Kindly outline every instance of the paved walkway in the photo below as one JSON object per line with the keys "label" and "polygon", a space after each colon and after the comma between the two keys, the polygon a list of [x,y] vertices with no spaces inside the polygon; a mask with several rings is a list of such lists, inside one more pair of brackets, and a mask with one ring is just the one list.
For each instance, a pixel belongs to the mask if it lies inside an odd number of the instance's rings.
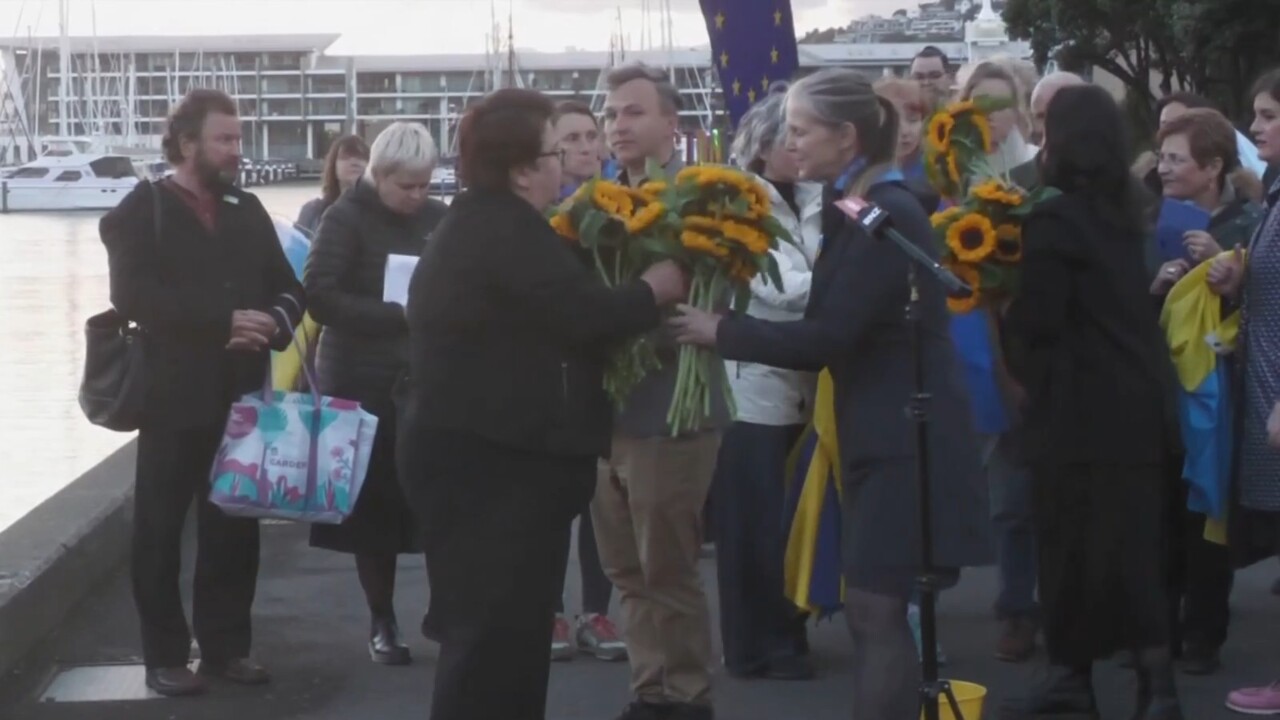
{"label": "paved walkway", "polygon": [[[0,689],[0,718],[11,720],[276,720],[425,719],[436,647],[416,635],[410,638],[417,664],[407,668],[387,668],[370,664],[365,649],[367,617],[349,558],[307,548],[305,528],[288,525],[264,526],[262,575],[257,605],[257,656],[275,672],[275,682],[266,688],[251,689],[220,686],[204,698],[102,703],[38,702],[44,688],[58,668],[84,663],[136,662],[140,644],[127,579],[122,572],[81,607],[23,673],[7,679]],[[1224,653],[1225,670],[1214,678],[1184,680],[1183,689],[1187,717],[1196,720],[1236,717],[1221,707],[1227,689],[1244,682],[1269,681],[1280,669],[1280,651],[1276,651],[1280,622],[1280,599],[1269,595],[1269,584],[1280,568],[1269,562],[1240,575],[1236,587],[1232,638]],[[822,677],[811,683],[738,682],[718,675],[716,689],[717,717],[723,720],[841,719],[850,717],[853,700],[848,693],[849,645],[841,623],[829,621],[814,630],[811,643]],[[1036,663],[1016,667],[993,661],[991,654],[997,629],[990,610],[995,578],[990,571],[968,572],[960,586],[944,596],[941,619],[944,645],[952,663],[944,670],[948,675],[989,685],[993,703],[1025,686],[1036,674]],[[627,668],[584,658],[554,667],[547,715],[550,720],[611,720],[627,698]],[[428,596],[421,561],[407,557],[401,560],[402,581],[397,595],[400,615],[406,628],[415,628]],[[1129,674],[1109,665],[1099,669],[1098,680],[1105,718],[1128,718],[1132,688]],[[712,561],[703,561],[708,589],[714,590]],[[570,609],[577,604],[576,587],[569,588]]]}

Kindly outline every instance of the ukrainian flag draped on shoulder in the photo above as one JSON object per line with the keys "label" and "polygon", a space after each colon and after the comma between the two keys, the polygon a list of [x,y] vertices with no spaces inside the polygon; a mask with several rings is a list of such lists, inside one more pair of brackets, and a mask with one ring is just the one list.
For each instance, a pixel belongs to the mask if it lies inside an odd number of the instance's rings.
{"label": "ukrainian flag draped on shoulder", "polygon": [[717,70],[732,124],[736,127],[739,120],[756,100],[766,94],[771,82],[791,79],[798,68],[798,51],[790,0],[699,0],[709,34],[714,64]]}
{"label": "ukrainian flag draped on shoulder", "polygon": [[1188,508],[1210,518],[1205,534],[1210,540],[1224,541],[1232,445],[1232,425],[1230,381],[1224,356],[1234,348],[1239,328],[1239,312],[1223,317],[1221,299],[1208,287],[1207,274],[1211,260],[1199,264],[1176,283],[1166,298],[1161,315],[1161,320],[1179,382],[1179,417],[1186,454],[1182,477],[1189,486]]}

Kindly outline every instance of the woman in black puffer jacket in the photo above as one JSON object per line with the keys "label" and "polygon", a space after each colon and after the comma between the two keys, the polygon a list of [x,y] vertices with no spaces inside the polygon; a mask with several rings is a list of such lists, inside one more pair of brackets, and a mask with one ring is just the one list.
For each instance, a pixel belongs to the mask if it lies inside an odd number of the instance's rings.
{"label": "woman in black puffer jacket", "polygon": [[419,256],[426,238],[444,215],[447,205],[429,197],[429,185],[436,158],[436,147],[423,125],[399,122],[388,127],[375,140],[366,174],[331,206],[322,219],[307,263],[304,284],[312,300],[309,311],[322,328],[317,355],[317,381],[322,394],[356,401],[380,419],[366,480],[352,515],[342,525],[314,525],[311,534],[312,546],[356,555],[357,571],[373,617],[369,650],[375,663],[400,665],[410,662],[409,649],[401,642],[392,604],[398,553],[421,553],[420,540],[396,477],[393,386],[407,368],[408,330],[402,305],[384,300],[384,278],[388,254]]}

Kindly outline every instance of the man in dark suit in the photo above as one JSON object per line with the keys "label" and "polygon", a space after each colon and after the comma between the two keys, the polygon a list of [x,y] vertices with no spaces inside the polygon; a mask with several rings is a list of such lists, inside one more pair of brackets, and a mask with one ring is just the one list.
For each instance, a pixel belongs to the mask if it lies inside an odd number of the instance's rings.
{"label": "man in dark suit", "polygon": [[232,187],[241,162],[241,128],[234,99],[216,90],[194,90],[172,109],[162,147],[176,174],[159,184],[141,184],[100,221],[100,233],[108,253],[111,304],[144,331],[148,388],[138,443],[132,559],[133,588],[141,621],[147,686],[161,695],[191,695],[205,690],[204,680],[189,670],[190,637],[179,590],[180,544],[186,513],[195,499],[199,545],[195,568],[193,629],[201,651],[200,674],[243,684],[262,684],[270,678],[264,669],[250,660],[250,609],[255,592],[259,544],[257,520],[228,517],[207,500],[208,479],[231,403],[240,395],[262,388],[270,369],[269,350],[287,348],[304,309],[304,294],[281,248],[270,217],[256,197]]}

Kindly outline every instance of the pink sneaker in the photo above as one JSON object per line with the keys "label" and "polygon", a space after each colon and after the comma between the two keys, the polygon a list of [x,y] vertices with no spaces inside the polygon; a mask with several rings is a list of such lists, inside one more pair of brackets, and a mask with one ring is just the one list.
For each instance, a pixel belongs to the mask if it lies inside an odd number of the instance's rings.
{"label": "pink sneaker", "polygon": [[1238,689],[1229,693],[1226,703],[1228,708],[1239,713],[1259,716],[1272,715],[1280,715],[1280,680],[1268,686]]}

